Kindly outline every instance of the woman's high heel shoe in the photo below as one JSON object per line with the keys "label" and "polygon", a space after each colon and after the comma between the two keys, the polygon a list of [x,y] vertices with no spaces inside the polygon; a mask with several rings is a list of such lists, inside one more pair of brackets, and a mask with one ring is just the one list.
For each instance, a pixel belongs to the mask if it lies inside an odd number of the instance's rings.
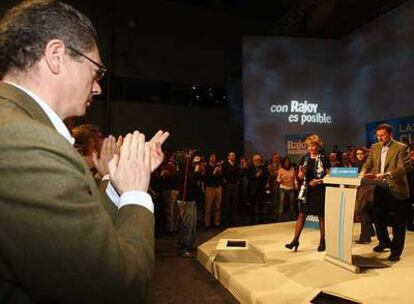
{"label": "woman's high heel shoe", "polygon": [[299,241],[297,240],[293,240],[292,242],[285,245],[285,247],[289,249],[293,249],[294,247],[294,251],[297,251],[297,249],[299,246]]}
{"label": "woman's high heel shoe", "polygon": [[317,249],[319,252],[325,251],[326,247],[325,240],[321,240],[319,245]]}

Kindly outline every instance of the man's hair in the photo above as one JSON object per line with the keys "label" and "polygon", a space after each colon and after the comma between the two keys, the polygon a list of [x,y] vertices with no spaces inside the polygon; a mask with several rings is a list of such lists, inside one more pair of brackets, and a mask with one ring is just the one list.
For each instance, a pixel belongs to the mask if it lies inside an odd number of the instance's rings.
{"label": "man's hair", "polygon": [[391,125],[387,124],[383,123],[385,124],[381,124],[377,126],[376,131],[381,130],[385,130],[389,133],[391,134],[393,130]]}
{"label": "man's hair", "polygon": [[[53,0],[27,0],[8,10],[4,16],[0,21],[0,80],[7,73],[11,71],[21,72],[26,71],[39,62],[43,55],[46,46],[49,41],[53,39],[60,39],[67,47],[71,47],[81,52],[86,52],[91,50],[96,42],[96,32],[91,22],[88,18],[72,7],[59,1]],[[80,55],[69,50],[69,55],[74,58]]]}
{"label": "man's hair", "polygon": [[259,160],[262,160],[262,156],[259,154],[257,153],[253,155],[252,160],[256,159],[255,158]]}

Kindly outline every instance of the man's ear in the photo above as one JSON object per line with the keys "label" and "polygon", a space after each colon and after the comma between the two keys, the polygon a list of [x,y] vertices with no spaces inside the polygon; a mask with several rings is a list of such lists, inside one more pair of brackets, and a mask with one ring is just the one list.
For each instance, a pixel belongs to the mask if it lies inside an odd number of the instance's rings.
{"label": "man's ear", "polygon": [[57,74],[61,73],[63,64],[65,58],[64,53],[68,51],[65,45],[62,41],[57,39],[53,39],[48,42],[45,49],[44,56],[45,61],[48,67],[53,74]]}

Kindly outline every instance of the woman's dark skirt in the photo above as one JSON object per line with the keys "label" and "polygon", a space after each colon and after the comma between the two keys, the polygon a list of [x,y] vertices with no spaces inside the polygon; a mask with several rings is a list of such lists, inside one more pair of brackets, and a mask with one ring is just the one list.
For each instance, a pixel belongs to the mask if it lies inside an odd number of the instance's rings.
{"label": "woman's dark skirt", "polygon": [[307,199],[306,203],[300,202],[299,203],[299,211],[304,214],[309,215],[324,216],[325,206],[325,186],[323,185],[318,185],[314,187],[309,186],[308,188]]}

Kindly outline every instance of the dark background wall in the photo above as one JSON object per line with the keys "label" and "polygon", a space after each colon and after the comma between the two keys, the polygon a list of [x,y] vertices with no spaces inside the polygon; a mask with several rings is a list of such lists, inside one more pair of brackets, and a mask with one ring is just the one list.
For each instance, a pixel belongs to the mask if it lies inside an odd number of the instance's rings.
{"label": "dark background wall", "polygon": [[414,115],[414,1],[409,1],[388,14],[379,19],[372,22],[353,34],[348,36],[343,40],[344,48],[344,60],[342,76],[347,79],[347,90],[343,96],[343,104],[347,107],[344,114],[358,122],[348,125],[347,129],[352,136],[350,141],[365,144],[364,123],[379,120]]}
{"label": "dark background wall", "polygon": [[[165,146],[166,150],[171,151],[186,149],[196,149],[206,154],[210,152],[217,152],[224,157],[226,151],[234,150],[235,144],[234,134],[238,134],[239,130],[236,123],[232,123],[233,117],[229,112],[222,109],[180,106],[162,105],[143,103],[114,102],[111,107],[111,123],[113,132],[110,133],[117,135],[124,134],[133,130],[145,130],[146,136],[151,137],[158,129],[168,130],[171,134]],[[99,123],[104,116],[105,108],[105,103],[97,101],[93,106],[88,113],[88,121],[94,123]]]}
{"label": "dark background wall", "polygon": [[[109,115],[106,119],[110,133],[121,134],[137,129],[147,134],[151,134],[160,127],[173,133],[166,146],[171,150],[190,148],[196,148],[206,151],[216,151],[223,155],[227,150],[243,151],[243,126],[240,73],[241,67],[241,35],[236,18],[219,13],[170,2],[157,0],[155,1],[138,1],[134,3],[127,1],[119,1],[107,4],[105,18],[98,18],[96,23],[101,36],[101,43],[106,59],[112,67],[113,78],[112,86],[114,90],[116,78],[122,77],[140,81],[145,80],[144,86],[158,84],[157,80],[168,87],[165,94],[150,96],[150,103],[142,103],[139,96],[129,102],[122,102],[122,96],[113,97]],[[209,108],[198,106],[196,101],[192,106],[164,106],[173,98],[174,88],[189,90],[192,86],[203,87],[222,88],[227,98],[223,107]],[[128,85],[129,94],[134,94],[143,88]],[[103,112],[96,121],[101,126],[104,117]],[[92,107],[85,120],[92,120]]]}
{"label": "dark background wall", "polygon": [[[245,140],[245,150],[247,155],[257,152],[269,155],[275,150],[285,153],[284,135],[311,132],[316,132],[322,136],[326,149],[330,150],[335,143],[344,149],[348,144],[365,145],[365,124],[370,121],[414,115],[414,71],[414,1],[409,1],[388,14],[374,21],[341,40],[326,40],[302,38],[248,37],[244,40],[244,64]],[[270,105],[275,104],[288,104],[295,99],[302,102],[306,100],[319,105],[318,111],[332,116],[332,124],[307,123],[303,125],[288,122],[288,113],[270,113]]]}
{"label": "dark background wall", "polygon": [[[149,1],[112,1],[72,0],[67,2],[84,12],[91,18],[99,33],[99,45],[104,63],[110,67],[110,74],[103,80],[104,94],[94,102],[83,121],[94,122],[106,131],[116,135],[137,129],[149,135],[159,128],[165,128],[172,132],[167,149],[197,148],[207,151],[215,150],[222,154],[230,150],[243,152],[245,138],[247,155],[257,151],[269,156],[275,150],[283,151],[283,134],[311,131],[321,132],[328,145],[362,144],[364,139],[363,122],[412,113],[411,98],[413,94],[411,87],[413,36],[413,0],[340,40],[256,36],[260,34],[295,37],[337,38],[405,1],[370,0],[364,1],[280,1],[264,4],[251,1],[202,1],[198,2],[157,0]],[[294,127],[285,123],[286,116],[269,115],[269,104],[287,103],[292,99],[319,103],[321,111],[334,115],[334,124],[328,126]],[[192,86],[208,88],[212,87],[218,97],[225,95],[218,106],[210,104],[206,107],[194,100],[187,100]],[[246,33],[254,34],[245,40],[250,49],[245,55],[244,83],[245,87],[245,109],[243,103],[242,80],[242,36]],[[20,1],[12,0],[1,0],[0,14],[8,7]]]}
{"label": "dark background wall", "polygon": [[[111,74],[103,80],[104,93],[90,107],[86,116],[77,122],[93,122],[109,133],[118,135],[137,129],[149,135],[159,128],[168,129],[172,134],[167,145],[168,149],[173,150],[188,148],[198,148],[204,151],[216,151],[224,155],[228,150],[243,151],[243,126],[241,84],[241,32],[236,18],[222,13],[168,1],[157,0],[147,1],[107,1],[73,0],[66,1],[89,16],[97,29],[100,49],[103,62],[110,67]],[[191,107],[186,101],[175,100],[176,106],[170,106],[171,99],[184,99],[193,86],[220,89],[220,106],[201,107],[195,101]],[[0,4],[0,15],[4,12],[5,8],[19,2],[15,0],[2,0]],[[144,97],[143,90],[150,91]],[[109,80],[110,90],[106,91]],[[221,99],[224,94],[227,100]]]}
{"label": "dark background wall", "polygon": [[217,87],[225,87],[228,78],[233,66],[238,64],[240,57],[234,56],[234,49],[240,48],[240,37],[234,18],[226,15],[201,9],[164,1],[155,0],[151,1],[138,1],[128,10],[129,2],[123,1],[115,4],[114,18],[112,22],[114,26],[113,37],[113,51],[115,55],[115,73],[147,79],[161,80]]}

